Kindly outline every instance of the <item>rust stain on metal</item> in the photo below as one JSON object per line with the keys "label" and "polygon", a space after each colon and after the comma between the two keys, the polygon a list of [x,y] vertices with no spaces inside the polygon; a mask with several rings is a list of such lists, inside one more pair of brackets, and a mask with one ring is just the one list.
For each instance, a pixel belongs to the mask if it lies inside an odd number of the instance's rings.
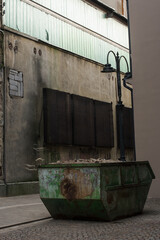
{"label": "rust stain on metal", "polygon": [[67,168],[64,172],[64,178],[61,183],[60,186],[61,190],[61,194],[67,199],[70,200],[79,199],[83,199],[88,196],[91,196],[94,190],[92,184],[89,173],[88,175],[82,172],[78,169],[71,169]]}
{"label": "rust stain on metal", "polygon": [[75,184],[70,180],[67,178],[66,178],[61,182],[60,189],[61,187],[61,192],[64,197],[69,200],[71,200],[75,199],[77,193],[77,189]]}

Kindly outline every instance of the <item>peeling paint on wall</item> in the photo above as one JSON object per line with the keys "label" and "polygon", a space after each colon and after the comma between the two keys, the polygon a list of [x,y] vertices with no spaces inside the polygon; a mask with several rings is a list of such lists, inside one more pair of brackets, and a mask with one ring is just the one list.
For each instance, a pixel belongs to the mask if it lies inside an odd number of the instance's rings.
{"label": "peeling paint on wall", "polygon": [[24,95],[23,77],[23,76],[22,72],[18,72],[18,71],[11,69],[10,68],[9,77],[9,93],[11,97],[21,97],[21,99]]}

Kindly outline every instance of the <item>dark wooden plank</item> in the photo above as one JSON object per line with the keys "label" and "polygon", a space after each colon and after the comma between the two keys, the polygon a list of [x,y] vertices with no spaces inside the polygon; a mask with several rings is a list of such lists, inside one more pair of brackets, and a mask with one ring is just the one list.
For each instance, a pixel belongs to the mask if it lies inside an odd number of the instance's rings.
{"label": "dark wooden plank", "polygon": [[86,146],[94,146],[95,144],[95,139],[94,120],[94,109],[93,100],[83,97],[75,95],[72,95],[73,103],[73,130],[74,128],[73,135],[73,141],[75,145]]}
{"label": "dark wooden plank", "polygon": [[125,106],[124,111],[124,139],[125,147],[128,148],[133,148],[134,146],[134,135],[132,134],[134,134],[133,130],[134,132],[133,123],[133,115],[132,115],[133,113],[132,108],[126,108]]}
{"label": "dark wooden plank", "polygon": [[95,113],[96,137],[96,146],[99,147],[113,147],[114,145],[114,141],[113,122],[113,117],[112,104],[98,101],[94,101],[95,103]]}
{"label": "dark wooden plank", "polygon": [[71,104],[71,98],[70,94],[50,89],[44,89],[43,93],[44,99],[44,137],[45,143],[56,145],[57,144],[71,145],[72,143],[72,125]]}
{"label": "dark wooden plank", "polygon": [[[123,107],[123,130],[124,140],[124,144],[125,148],[134,148],[134,135],[133,118],[133,112],[132,108]],[[117,105],[117,132],[118,148],[119,146],[119,112],[120,110]]]}

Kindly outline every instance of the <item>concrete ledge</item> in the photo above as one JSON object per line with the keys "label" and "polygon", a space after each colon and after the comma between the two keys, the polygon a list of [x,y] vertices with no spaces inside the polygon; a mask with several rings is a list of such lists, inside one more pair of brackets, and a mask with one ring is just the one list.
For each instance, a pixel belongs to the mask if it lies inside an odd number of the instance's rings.
{"label": "concrete ledge", "polygon": [[15,196],[22,195],[35,194],[39,193],[39,182],[37,181],[33,182],[25,182],[11,183],[7,183],[6,185],[4,184],[0,184],[0,197],[3,197],[8,196],[6,197]]}
{"label": "concrete ledge", "polygon": [[2,183],[1,185],[0,183],[0,197],[5,197],[6,195],[6,185]]}

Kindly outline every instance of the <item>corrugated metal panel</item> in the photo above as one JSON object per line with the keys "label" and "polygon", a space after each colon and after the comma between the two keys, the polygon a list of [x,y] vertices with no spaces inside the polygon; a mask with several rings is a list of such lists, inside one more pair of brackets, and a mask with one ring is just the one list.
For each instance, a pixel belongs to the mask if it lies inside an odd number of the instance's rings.
{"label": "corrugated metal panel", "polygon": [[[6,4],[5,8],[6,12],[3,17],[3,21],[4,25],[17,30],[24,33],[42,40],[49,43],[53,45],[72,52],[79,55],[101,63],[103,64],[106,63],[106,55],[109,50],[113,50],[115,52],[119,51],[120,55],[124,55],[127,59],[129,58],[127,50],[125,51],[106,41],[96,37],[89,33],[57,18],[46,13],[34,7],[19,0],[5,0]],[[121,39],[119,34],[120,28],[115,24],[117,32],[115,35],[113,28],[112,21],[111,19],[107,20],[108,26],[107,31],[116,38]],[[59,1],[54,1],[55,5],[53,6],[57,6],[58,11],[63,8],[63,0]],[[71,12],[70,9],[75,12],[75,5],[68,4],[67,12]],[[122,62],[121,70],[126,72],[126,67]],[[85,7],[85,17],[89,19],[94,16],[87,15]],[[111,59],[111,63],[115,66],[115,62],[114,59]],[[41,4],[48,1],[43,1],[41,0]],[[52,0],[49,5],[52,7]],[[75,15],[78,14],[79,11],[76,11]],[[81,19],[83,19],[83,16],[79,17]],[[122,35],[126,35],[124,31]],[[85,20],[89,23],[90,25],[89,20]],[[105,25],[103,22],[104,27],[105,29]],[[92,8],[96,11],[98,10]]]}
{"label": "corrugated metal panel", "polygon": [[114,41],[126,47],[128,47],[128,29],[126,25],[121,23],[117,20],[113,18],[106,19],[105,16],[105,12],[92,6],[85,2],[81,0],[58,0],[53,2],[53,0],[35,0],[33,1],[37,3],[70,19],[75,22],[80,24],[104,36],[109,38]]}

